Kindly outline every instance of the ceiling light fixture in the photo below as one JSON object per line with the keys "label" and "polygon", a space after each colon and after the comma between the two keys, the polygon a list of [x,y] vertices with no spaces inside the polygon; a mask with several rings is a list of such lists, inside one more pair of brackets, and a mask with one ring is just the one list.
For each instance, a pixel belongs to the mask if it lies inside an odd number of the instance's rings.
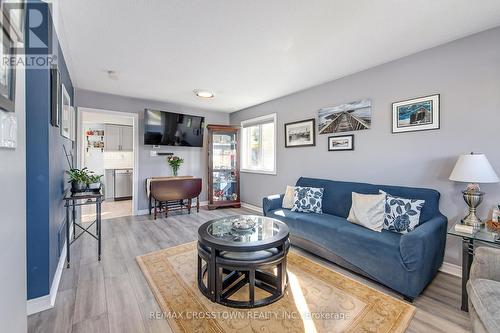
{"label": "ceiling light fixture", "polygon": [[202,98],[209,99],[214,97],[214,94],[211,92],[205,90],[201,90],[195,89],[194,92],[196,96]]}
{"label": "ceiling light fixture", "polygon": [[118,72],[114,70],[106,70],[106,72],[109,78],[113,80],[117,80],[118,78]]}

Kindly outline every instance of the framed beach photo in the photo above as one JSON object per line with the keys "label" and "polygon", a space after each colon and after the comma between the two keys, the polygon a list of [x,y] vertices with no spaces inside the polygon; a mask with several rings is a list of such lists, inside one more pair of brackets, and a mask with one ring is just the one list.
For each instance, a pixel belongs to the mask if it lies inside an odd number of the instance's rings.
{"label": "framed beach photo", "polygon": [[315,146],[315,119],[309,119],[295,122],[287,123],[284,125],[285,129],[285,147],[287,148],[296,147]]}
{"label": "framed beach photo", "polygon": [[431,130],[440,128],[440,95],[438,94],[427,96],[404,101],[397,102],[392,104],[392,133],[396,133],[416,131]]}
{"label": "framed beach photo", "polygon": [[328,150],[331,151],[350,151],[354,150],[354,135],[350,135],[332,136],[328,137]]}

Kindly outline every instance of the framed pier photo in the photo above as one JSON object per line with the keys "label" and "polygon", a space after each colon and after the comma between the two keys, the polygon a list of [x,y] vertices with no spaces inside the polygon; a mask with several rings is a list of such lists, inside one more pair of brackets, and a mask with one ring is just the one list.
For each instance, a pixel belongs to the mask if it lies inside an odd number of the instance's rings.
{"label": "framed pier photo", "polygon": [[319,134],[327,134],[343,132],[369,129],[371,125],[372,112],[371,107],[371,99],[364,99],[358,101],[339,105],[331,107],[327,107],[321,108],[318,112],[318,128]]}

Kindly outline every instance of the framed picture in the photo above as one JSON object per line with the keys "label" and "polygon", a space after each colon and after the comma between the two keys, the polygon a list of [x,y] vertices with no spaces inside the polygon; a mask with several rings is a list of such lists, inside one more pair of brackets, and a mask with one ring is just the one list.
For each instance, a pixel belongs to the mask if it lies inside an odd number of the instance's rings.
{"label": "framed picture", "polygon": [[350,151],[354,150],[354,135],[350,135],[332,136],[328,137],[328,150],[331,151]]}
{"label": "framed picture", "polygon": [[77,140],[76,139],[76,114],[75,110],[73,106],[70,106],[70,139],[73,141]]}
{"label": "framed picture", "polygon": [[71,105],[70,97],[64,85],[65,84],[61,84],[61,127],[60,125],[61,131],[61,135],[66,138],[71,139],[71,130],[72,132],[71,126],[72,120],[71,109]]}
{"label": "framed picture", "polygon": [[[15,112],[15,66],[10,66],[3,61],[0,64],[0,109],[9,112]],[[6,32],[5,27],[0,26],[1,39],[0,48],[1,52],[0,57],[2,58],[8,58],[11,53],[11,50],[14,44],[8,33]]]}
{"label": "framed picture", "polygon": [[431,130],[440,128],[440,94],[434,94],[436,95],[427,96],[409,100],[398,102],[392,104],[392,133],[397,133],[414,131]]}
{"label": "framed picture", "polygon": [[318,117],[319,121],[318,128],[319,134],[327,134],[343,132],[369,129],[371,126],[372,113],[371,108],[371,99],[364,99],[355,102],[329,107],[321,108],[318,112]]}
{"label": "framed picture", "polygon": [[309,119],[295,122],[287,123],[284,125],[285,133],[285,147],[287,148],[296,147],[315,146],[315,119]]}
{"label": "framed picture", "polygon": [[61,123],[60,118],[61,113],[60,82],[60,76],[59,72],[57,68],[52,68],[51,71],[51,122],[50,120],[52,126],[59,127]]}

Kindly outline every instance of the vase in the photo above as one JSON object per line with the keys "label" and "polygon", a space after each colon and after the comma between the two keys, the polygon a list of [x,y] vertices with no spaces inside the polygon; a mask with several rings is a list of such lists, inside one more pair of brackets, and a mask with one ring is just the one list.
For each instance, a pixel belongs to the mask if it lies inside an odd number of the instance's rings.
{"label": "vase", "polygon": [[83,182],[73,181],[71,184],[71,192],[74,193],[83,192],[87,189],[87,185]]}
{"label": "vase", "polygon": [[178,176],[178,167],[172,167],[173,176],[176,177]]}

